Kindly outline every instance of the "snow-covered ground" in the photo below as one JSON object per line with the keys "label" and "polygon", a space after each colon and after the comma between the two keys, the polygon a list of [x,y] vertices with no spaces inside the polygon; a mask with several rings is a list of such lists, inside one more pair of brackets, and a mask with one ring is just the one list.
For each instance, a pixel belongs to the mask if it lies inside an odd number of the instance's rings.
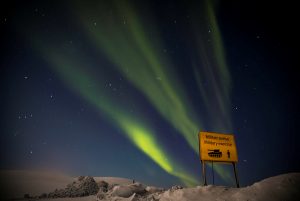
{"label": "snow-covered ground", "polygon": [[[99,184],[100,181],[104,181],[113,186],[106,191],[100,190],[98,194],[84,197],[70,198],[54,198],[38,199],[42,201],[94,201],[98,200],[131,201],[141,200],[146,201],[154,200],[167,201],[191,201],[195,200],[204,201],[241,201],[300,201],[300,173],[289,173],[265,179],[250,186],[241,188],[237,188],[220,186],[199,186],[191,188],[181,188],[177,186],[167,189],[161,189],[159,188],[146,186],[138,183],[132,184],[132,180],[130,179],[111,177],[94,177],[94,180]],[[76,178],[69,177],[62,174],[49,172],[10,171],[0,172],[1,192],[1,198],[5,199],[15,197],[21,198],[27,193],[31,195],[38,195],[51,192],[55,189],[65,188],[69,184],[75,181]],[[119,184],[115,186],[112,184]]]}
{"label": "snow-covered ground", "polygon": [[211,185],[203,187],[204,186],[200,186],[193,188],[186,188],[178,190],[173,192],[167,191],[162,194],[160,198],[161,201],[173,200],[174,201],[181,201],[196,200],[209,201],[214,200],[219,201],[223,200],[234,201],[294,201],[300,201],[300,173],[293,173],[287,174],[272,177],[256,183],[250,186],[241,188],[231,188],[219,186],[213,186]]}

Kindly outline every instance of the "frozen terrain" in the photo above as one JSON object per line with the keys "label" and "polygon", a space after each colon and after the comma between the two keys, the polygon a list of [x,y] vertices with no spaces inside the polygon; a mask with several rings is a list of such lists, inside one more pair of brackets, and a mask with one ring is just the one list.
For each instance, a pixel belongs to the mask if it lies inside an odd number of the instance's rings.
{"label": "frozen terrain", "polygon": [[[242,200],[247,201],[300,201],[300,173],[293,173],[285,174],[265,179],[250,186],[238,188],[219,186],[199,186],[191,188],[183,188],[179,186],[174,186],[169,189],[165,189],[148,186],[138,183],[134,183],[129,179],[110,177],[83,177],[73,178],[60,174],[36,172],[18,171],[6,171],[0,173],[1,189],[1,198],[8,200],[14,200],[11,198],[23,198],[26,193],[33,197],[22,200],[60,201],[66,200],[69,201],[92,201],[101,200],[106,201],[110,200],[119,201],[153,201],[157,200],[164,201],[191,201],[195,200],[204,201],[237,201]],[[73,192],[77,193],[77,191],[84,192],[80,197],[67,197],[70,196],[78,196]],[[43,193],[43,197],[38,198]]]}

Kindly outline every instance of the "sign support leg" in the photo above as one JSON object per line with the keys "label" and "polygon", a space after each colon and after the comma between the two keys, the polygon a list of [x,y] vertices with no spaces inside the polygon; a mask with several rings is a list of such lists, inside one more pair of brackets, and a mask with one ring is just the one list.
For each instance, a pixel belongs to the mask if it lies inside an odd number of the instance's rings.
{"label": "sign support leg", "polygon": [[201,161],[202,163],[202,169],[203,181],[205,187],[207,184],[206,176],[205,165],[205,161]]}
{"label": "sign support leg", "polygon": [[212,176],[213,186],[214,184],[214,173],[213,160],[212,162]]}
{"label": "sign support leg", "polygon": [[239,182],[237,172],[236,163],[234,162],[231,164],[233,165],[235,177],[236,183],[237,188],[239,188]]}

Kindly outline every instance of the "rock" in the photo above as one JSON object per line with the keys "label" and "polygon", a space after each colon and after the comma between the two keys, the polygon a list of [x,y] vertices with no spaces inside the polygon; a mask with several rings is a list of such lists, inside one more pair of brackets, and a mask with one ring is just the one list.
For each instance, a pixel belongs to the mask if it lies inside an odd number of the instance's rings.
{"label": "rock", "polygon": [[119,185],[117,184],[109,184],[108,187],[108,191],[114,190],[113,189],[114,187]]}
{"label": "rock", "polygon": [[[78,179],[78,181],[82,181],[85,177],[86,176],[79,176]],[[74,183],[74,182],[73,181],[73,183]]]}
{"label": "rock", "polygon": [[160,194],[156,193],[152,194],[151,194],[147,196],[144,200],[149,201],[159,201],[160,199]]}
{"label": "rock", "polygon": [[96,198],[97,200],[101,200],[106,199],[106,193],[102,192],[99,191],[97,194]]}
{"label": "rock", "polygon": [[97,193],[99,190],[98,184],[97,184],[93,178],[94,177],[87,176],[89,177],[84,177],[86,178],[82,180],[79,184],[79,189],[83,191],[85,195],[93,195],[97,194]]}
{"label": "rock", "polygon": [[170,190],[171,191],[175,191],[181,189],[183,189],[183,187],[178,185],[174,185],[176,186],[172,186]]}
{"label": "rock", "polygon": [[103,187],[99,187],[99,189],[98,193],[101,192],[105,193],[108,192],[107,188]]}
{"label": "rock", "polygon": [[108,183],[104,181],[102,181],[98,182],[98,184],[99,189],[98,193],[101,192],[107,192],[108,190]]}
{"label": "rock", "polygon": [[140,183],[134,183],[129,185],[128,185],[133,191],[135,193],[139,195],[141,195],[145,193],[146,192],[145,187],[145,186]]}
{"label": "rock", "polygon": [[99,187],[103,187],[108,188],[108,183],[104,181],[99,181],[98,184]]}

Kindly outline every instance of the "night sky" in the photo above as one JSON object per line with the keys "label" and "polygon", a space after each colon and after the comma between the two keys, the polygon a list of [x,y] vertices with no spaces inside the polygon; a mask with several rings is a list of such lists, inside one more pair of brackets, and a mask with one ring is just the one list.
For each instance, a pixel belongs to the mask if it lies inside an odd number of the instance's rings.
{"label": "night sky", "polygon": [[[127,177],[148,184],[160,186],[182,185],[193,186],[202,184],[201,167],[198,152],[198,131],[230,133],[235,135],[239,159],[237,166],[241,185],[245,186],[262,179],[284,173],[300,171],[298,146],[300,142],[299,131],[299,75],[296,70],[299,66],[296,41],[299,37],[296,33],[297,26],[295,6],[285,2],[264,4],[254,1],[142,1],[17,1],[1,6],[1,43],[0,146],[1,152],[0,169],[57,170],[74,176],[83,175]],[[216,185],[235,185],[231,165],[214,165]],[[211,183],[211,169],[208,169],[208,182]]]}

